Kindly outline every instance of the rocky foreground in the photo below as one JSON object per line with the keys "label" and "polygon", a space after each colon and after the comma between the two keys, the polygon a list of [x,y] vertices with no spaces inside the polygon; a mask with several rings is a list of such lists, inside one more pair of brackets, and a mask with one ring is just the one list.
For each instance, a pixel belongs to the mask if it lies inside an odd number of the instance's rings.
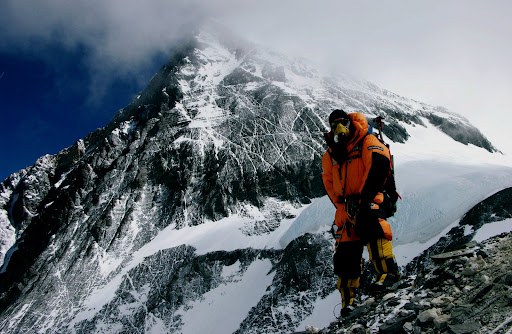
{"label": "rocky foreground", "polygon": [[512,333],[512,232],[502,234],[480,243],[471,242],[458,249],[430,256],[428,260],[423,259],[426,265],[414,275],[407,276],[396,290],[380,296],[372,297],[363,295],[360,306],[348,316],[332,323],[328,328],[321,329],[309,327],[303,333],[434,333],[464,334],[469,333]]}

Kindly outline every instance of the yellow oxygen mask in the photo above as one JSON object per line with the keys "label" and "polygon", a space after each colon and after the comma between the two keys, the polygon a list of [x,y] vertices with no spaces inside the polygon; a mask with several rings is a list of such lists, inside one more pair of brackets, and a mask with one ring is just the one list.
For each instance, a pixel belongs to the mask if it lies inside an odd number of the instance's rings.
{"label": "yellow oxygen mask", "polygon": [[334,141],[337,143],[341,141],[344,141],[349,136],[350,132],[349,127],[350,129],[350,121],[348,120],[344,120],[341,122],[332,123],[333,127]]}

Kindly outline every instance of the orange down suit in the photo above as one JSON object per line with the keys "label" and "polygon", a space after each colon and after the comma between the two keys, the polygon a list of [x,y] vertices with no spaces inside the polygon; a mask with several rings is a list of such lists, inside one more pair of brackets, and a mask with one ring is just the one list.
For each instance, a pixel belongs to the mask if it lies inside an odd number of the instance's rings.
{"label": "orange down suit", "polygon": [[[386,277],[395,279],[399,277],[397,265],[391,247],[392,233],[389,223],[385,220],[386,216],[380,206],[386,205],[382,190],[390,170],[390,162],[391,158],[389,150],[376,136],[368,134],[368,123],[364,115],[357,113],[352,113],[348,115],[351,122],[351,134],[346,145],[346,149],[338,160],[334,151],[338,148],[331,137],[332,133],[326,134],[326,138],[329,148],[322,158],[322,176],[324,185],[329,197],[336,208],[334,223],[338,228],[336,235],[336,252],[334,256],[334,271],[338,278],[337,288],[341,291],[343,308],[353,303],[355,292],[359,285],[363,244],[367,245],[370,257],[374,264],[377,274],[374,282],[383,283]],[[357,208],[356,213],[350,212],[355,203]]]}

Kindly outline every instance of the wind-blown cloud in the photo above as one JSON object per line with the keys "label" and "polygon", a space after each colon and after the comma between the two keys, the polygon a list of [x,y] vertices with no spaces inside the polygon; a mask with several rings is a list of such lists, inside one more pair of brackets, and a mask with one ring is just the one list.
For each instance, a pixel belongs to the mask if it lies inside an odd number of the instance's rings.
{"label": "wind-blown cloud", "polygon": [[151,0],[143,2],[130,0],[126,1],[120,0],[102,1],[98,0],[80,1],[54,0],[47,1],[27,0],[8,0],[0,4],[2,24],[10,29],[3,29],[1,34],[3,38],[2,47],[13,45],[20,47],[31,48],[33,42],[59,43],[67,47],[72,48],[83,45],[91,49],[94,58],[112,61],[116,60],[121,64],[133,64],[142,60],[149,52],[164,51],[175,38],[183,33],[179,30],[180,26],[189,21],[201,19],[205,14],[200,7],[194,8],[198,1],[177,1]]}
{"label": "wind-blown cloud", "polygon": [[498,63],[511,58],[512,48],[503,39],[511,30],[507,16],[512,8],[511,2],[497,0],[489,3],[469,3],[459,0],[434,3],[425,1],[413,2],[401,0],[384,2],[380,1],[360,2],[342,0],[332,1],[263,0],[257,1],[231,0],[150,0],[142,2],[131,0],[97,0],[79,1],[57,0],[4,0],[0,6],[0,20],[5,28],[0,31],[0,50],[13,47],[24,49],[55,43],[70,49],[84,47],[87,52],[89,65],[95,72],[116,71],[122,74],[135,72],[155,54],[168,53],[176,39],[187,33],[187,24],[200,22],[209,17],[215,17],[243,36],[274,47],[288,53],[311,58],[321,63],[336,65],[371,77],[374,72],[379,77],[382,68],[407,65],[424,67],[458,57],[460,65],[482,67],[490,55]]}
{"label": "wind-blown cloud", "polygon": [[[151,63],[155,55],[168,54],[176,40],[185,35],[187,24],[204,20],[211,10],[204,6],[200,0],[182,1],[151,0],[142,2],[130,0],[97,0],[79,1],[57,0],[40,1],[34,0],[7,0],[0,2],[0,21],[4,28],[0,30],[0,52],[28,54],[33,57],[43,57],[48,48],[57,47],[74,52],[78,50],[83,53],[83,58],[91,75],[91,90],[100,89],[109,83],[108,77],[121,76],[137,80],[139,71]],[[59,62],[55,59],[42,59],[46,62]]]}
{"label": "wind-blown cloud", "polygon": [[309,58],[333,70],[341,69],[370,80],[391,91],[429,103],[445,106],[456,112],[477,114],[481,109],[502,108],[510,105],[509,92],[512,88],[512,45],[509,41],[512,31],[508,16],[512,9],[512,2],[505,0],[486,2],[469,2],[465,0],[441,1],[373,1],[323,0],[317,1],[295,0],[263,0],[257,1],[235,0],[150,0],[142,2],[133,0],[94,0],[80,1],[58,0],[3,0],[0,4],[0,21],[5,29],[0,29],[0,52],[10,50],[36,53],[48,45],[57,45],[73,50],[83,50],[92,79],[90,89],[102,91],[111,76],[119,76],[134,80],[141,80],[138,75],[156,55],[169,55],[176,40],[189,32],[186,26],[213,17],[245,38],[277,49],[285,53]]}

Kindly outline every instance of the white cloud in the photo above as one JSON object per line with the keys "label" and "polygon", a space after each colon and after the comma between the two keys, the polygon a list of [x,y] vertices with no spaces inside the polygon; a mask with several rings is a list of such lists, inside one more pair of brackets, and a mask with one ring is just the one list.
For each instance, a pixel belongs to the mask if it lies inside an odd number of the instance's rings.
{"label": "white cloud", "polygon": [[512,155],[512,149],[508,148],[508,125],[512,123],[512,61],[512,45],[509,41],[512,34],[512,26],[508,16],[512,9],[512,2],[502,0],[490,2],[454,0],[450,1],[366,1],[362,2],[336,1],[304,2],[294,8],[290,3],[265,11],[252,8],[253,13],[262,14],[263,20],[258,15],[248,16],[226,16],[226,20],[240,32],[248,26],[248,35],[261,42],[290,53],[317,60],[334,70],[340,69],[365,78],[396,93],[435,105],[441,105],[466,116],[474,124],[501,150]]}
{"label": "white cloud", "polygon": [[3,26],[10,28],[0,30],[0,52],[21,53],[40,58],[47,62],[58,62],[58,59],[48,60],[45,55],[49,48],[56,46],[72,51],[82,49],[85,54],[86,65],[91,75],[90,93],[99,95],[108,87],[112,77],[124,77],[137,80],[140,72],[146,69],[156,54],[169,54],[176,40],[185,35],[187,29],[182,27],[191,22],[201,21],[207,13],[202,10],[201,1],[167,1],[163,0],[135,1],[112,0],[106,1],[98,0],[78,1],[56,0],[41,1],[33,0],[8,0],[0,3],[0,20]]}
{"label": "white cloud", "polygon": [[92,86],[101,87],[100,82],[110,75],[136,76],[156,54],[168,54],[175,40],[189,31],[184,25],[193,22],[200,22],[211,15],[244,37],[287,53],[312,59],[334,70],[341,69],[363,77],[397,93],[436,105],[443,105],[456,112],[464,114],[492,138],[497,133],[495,119],[499,117],[508,124],[512,121],[510,114],[512,83],[512,45],[509,41],[512,31],[508,16],[512,9],[512,1],[498,0],[490,2],[458,0],[446,1],[372,1],[322,0],[318,1],[266,0],[255,1],[233,0],[150,0],[142,2],[131,0],[97,0],[79,1],[57,0],[4,0],[0,6],[0,21],[9,28],[0,30],[0,51],[8,49],[31,50],[37,45],[56,43],[69,48],[85,47],[88,55],[88,65],[96,83]]}

